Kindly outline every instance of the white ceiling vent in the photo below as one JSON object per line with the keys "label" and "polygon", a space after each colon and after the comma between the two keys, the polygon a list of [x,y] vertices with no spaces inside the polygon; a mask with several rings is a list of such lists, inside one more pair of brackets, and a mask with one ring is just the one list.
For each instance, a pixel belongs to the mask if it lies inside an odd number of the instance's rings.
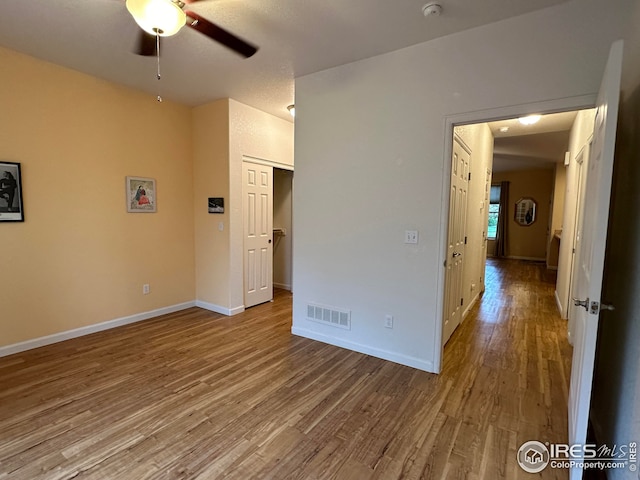
{"label": "white ceiling vent", "polygon": [[351,330],[351,312],[340,308],[324,306],[315,304],[307,304],[307,319],[310,320],[341,328]]}

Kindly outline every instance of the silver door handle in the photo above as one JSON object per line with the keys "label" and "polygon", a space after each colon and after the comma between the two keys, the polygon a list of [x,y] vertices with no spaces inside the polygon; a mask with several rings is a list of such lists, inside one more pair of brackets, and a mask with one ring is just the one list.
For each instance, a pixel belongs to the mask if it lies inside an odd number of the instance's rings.
{"label": "silver door handle", "polygon": [[453,252],[453,253],[452,257],[455,258],[462,255],[461,253],[457,252]]}
{"label": "silver door handle", "polygon": [[584,307],[588,312],[589,298],[585,299],[587,300],[580,300],[576,298],[573,298],[574,305],[580,307],[578,306]]}

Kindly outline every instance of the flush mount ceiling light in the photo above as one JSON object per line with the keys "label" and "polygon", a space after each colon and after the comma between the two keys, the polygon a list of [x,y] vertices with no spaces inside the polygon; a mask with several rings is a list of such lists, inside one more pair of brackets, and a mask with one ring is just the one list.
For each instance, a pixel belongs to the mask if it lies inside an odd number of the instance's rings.
{"label": "flush mount ceiling light", "polygon": [[532,125],[536,123],[540,120],[541,116],[542,115],[528,115],[530,116],[522,117],[518,118],[518,121],[523,125]]}
{"label": "flush mount ceiling light", "polygon": [[182,8],[184,7],[184,3],[180,1],[164,0],[126,0],[126,7],[137,23],[143,30],[152,35],[167,36],[175,35],[186,24],[186,15]]}
{"label": "flush mount ceiling light", "polygon": [[291,116],[295,118],[295,105],[292,104],[288,106],[287,109],[289,112]]}
{"label": "flush mount ceiling light", "polygon": [[433,16],[440,16],[442,12],[442,7],[440,4],[434,3],[428,3],[430,4],[425,4],[422,8],[423,15],[426,17]]}

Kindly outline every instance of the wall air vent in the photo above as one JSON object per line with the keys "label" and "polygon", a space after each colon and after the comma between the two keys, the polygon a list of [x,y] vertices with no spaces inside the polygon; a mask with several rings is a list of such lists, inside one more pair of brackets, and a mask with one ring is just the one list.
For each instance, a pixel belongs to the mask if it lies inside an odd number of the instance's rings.
{"label": "wall air vent", "polygon": [[349,330],[351,329],[351,312],[347,310],[314,304],[307,304],[307,319],[310,320]]}

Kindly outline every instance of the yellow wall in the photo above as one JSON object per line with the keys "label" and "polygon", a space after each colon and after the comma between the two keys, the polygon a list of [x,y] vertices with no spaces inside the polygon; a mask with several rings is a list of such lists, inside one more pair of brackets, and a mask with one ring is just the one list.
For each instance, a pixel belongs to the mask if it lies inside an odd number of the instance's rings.
{"label": "yellow wall", "polygon": [[565,201],[566,179],[566,168],[563,161],[561,161],[556,164],[554,176],[553,199],[551,225],[551,232],[558,230],[562,230],[563,216]]}
{"label": "yellow wall", "polygon": [[[492,183],[496,184],[502,181],[509,181],[508,226],[507,257],[546,260],[547,242],[547,231],[549,226],[550,202],[553,185],[554,170],[529,170],[505,172],[493,172]],[[537,202],[537,217],[534,223],[528,226],[521,226],[515,222],[515,204],[521,197],[531,197]]]}
{"label": "yellow wall", "polygon": [[560,241],[560,236],[562,232],[562,227],[565,203],[566,183],[566,167],[563,160],[556,163],[555,167],[553,193],[552,198],[551,220],[549,238],[549,242],[547,254],[547,268],[557,268],[559,255]]}
{"label": "yellow wall", "polygon": [[230,256],[231,266],[228,279],[230,291],[230,301],[231,308],[237,308],[244,305],[243,290],[244,275],[243,266],[244,252],[243,248],[242,183],[242,163],[244,158],[252,158],[292,167],[294,158],[293,149],[294,145],[293,140],[294,127],[292,123],[273,116],[234,100],[229,100],[230,144],[229,151],[230,215]]}
{"label": "yellow wall", "polygon": [[[224,99],[193,109],[194,182],[194,206],[196,262],[196,298],[200,301],[227,308],[230,306],[228,273],[230,265],[229,258],[230,245],[229,224],[229,210],[230,206],[229,191],[229,99]],[[209,214],[207,208],[208,197],[223,197],[225,201],[225,214]],[[218,229],[221,222],[223,230]]]}
{"label": "yellow wall", "polygon": [[[244,280],[243,259],[242,164],[244,158],[252,158],[293,167],[293,124],[231,99],[223,99],[193,109],[194,190],[197,304],[202,307],[226,314],[238,313],[244,310],[243,291]],[[225,197],[225,211],[223,215],[206,213],[206,201],[208,197]],[[218,229],[221,221],[224,229]]]}
{"label": "yellow wall", "polygon": [[[190,109],[166,101],[158,105],[154,97],[127,89],[8,50],[0,48],[0,106],[0,160],[21,162],[26,222],[0,224],[0,346],[18,342],[193,300],[195,292],[194,270],[193,187],[190,134]],[[125,180],[126,175],[153,177],[157,180],[158,213],[126,213]],[[150,283],[152,294],[142,295],[142,283]]]}

